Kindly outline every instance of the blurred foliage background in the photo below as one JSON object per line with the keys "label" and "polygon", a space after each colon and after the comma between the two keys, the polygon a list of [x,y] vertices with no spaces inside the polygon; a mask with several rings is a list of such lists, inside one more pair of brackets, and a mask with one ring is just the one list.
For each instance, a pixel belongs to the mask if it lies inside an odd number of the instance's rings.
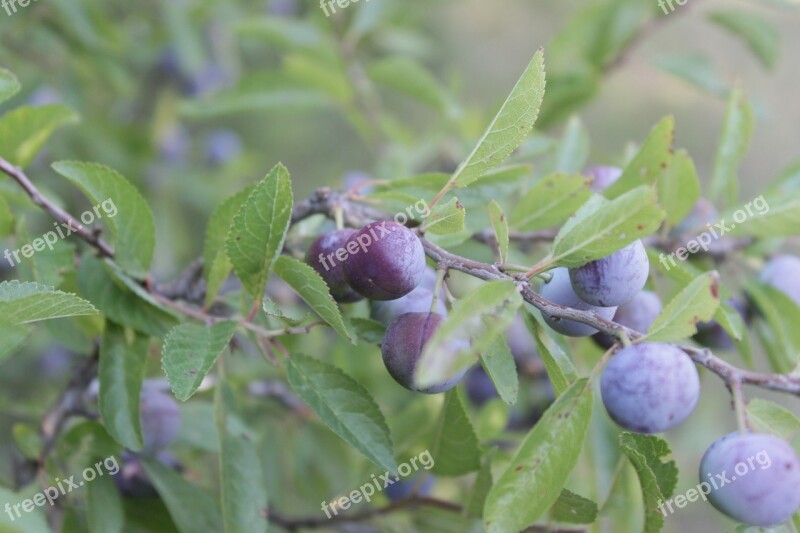
{"label": "blurred foliage background", "polygon": [[[171,279],[201,253],[206,220],[219,201],[260,178],[279,160],[291,170],[296,200],[322,186],[343,187],[357,173],[386,180],[430,171],[452,171],[477,139],[536,49],[544,46],[549,79],[542,116],[521,154],[538,157],[532,174],[544,173],[569,117],[579,116],[585,130],[577,164],[620,164],[662,115],[674,114],[677,126],[676,146],[688,148],[706,188],[731,87],[742,86],[757,111],[754,139],[741,167],[742,198],[752,198],[765,184],[798,162],[800,66],[794,52],[800,48],[799,14],[790,1],[690,0],[667,15],[650,0],[562,0],[558,2],[514,0],[361,0],[328,20],[316,2],[296,0],[67,1],[39,0],[9,17],[0,10],[0,65],[16,73],[24,88],[1,112],[21,104],[63,103],[78,112],[81,122],[59,130],[27,171],[39,185],[79,212],[85,201],[48,167],[57,159],[97,161],[111,166],[133,181],[148,199],[156,217],[158,240],[153,275],[158,281]],[[287,419],[282,410],[252,395],[246,399],[248,422],[262,434],[271,502],[287,514],[319,513],[319,501],[361,484],[374,468],[324,428]],[[63,346],[44,334],[0,370],[1,447],[0,479],[12,486],[10,427],[17,421],[36,421],[66,382],[82,341]],[[680,492],[694,485],[697,460],[710,442],[734,426],[723,385],[714,378],[704,380],[704,399],[692,421],[668,436],[681,468]],[[379,395],[380,404],[388,406],[398,450],[414,450],[421,442],[416,410],[438,412],[437,398],[409,402],[412,395],[395,387]],[[210,401],[185,404],[180,457],[196,472],[209,460]],[[338,343],[329,358],[373,390],[384,370],[372,347],[351,348]],[[694,504],[667,519],[666,531],[733,529],[706,504]],[[256,356],[242,359],[234,374],[244,391],[251,376],[269,377],[270,370]],[[31,235],[51,223],[17,196]],[[323,332],[304,338],[304,351],[331,349]],[[143,525],[159,516],[157,510],[130,507]],[[437,485],[437,494],[449,498],[463,490],[455,482]],[[633,491],[619,512],[632,514],[638,506]],[[586,341],[586,369],[600,353]],[[11,195],[15,187],[4,179],[0,187]],[[386,530],[405,530],[402,523],[387,523]],[[589,440],[602,450],[602,435]],[[602,479],[596,479],[597,491],[607,490]],[[213,487],[213,481],[198,473],[202,483]],[[20,277],[6,269],[5,278]]]}

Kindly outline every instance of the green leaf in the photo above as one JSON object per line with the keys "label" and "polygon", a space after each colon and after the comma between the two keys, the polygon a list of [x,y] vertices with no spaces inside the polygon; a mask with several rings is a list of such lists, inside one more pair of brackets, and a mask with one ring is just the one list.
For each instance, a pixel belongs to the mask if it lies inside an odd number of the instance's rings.
{"label": "green leaf", "polygon": [[[730,209],[720,217],[720,221],[727,221],[726,225],[731,230],[727,233],[733,236],[770,238],[775,237],[790,237],[800,235],[800,189],[790,191],[778,191],[760,195],[743,206],[739,206]],[[735,222],[742,219],[741,223]]]}
{"label": "green leaf", "polygon": [[708,322],[714,315],[720,303],[719,292],[719,274],[715,271],[710,271],[698,277],[681,290],[665,307],[642,340],[671,342],[690,337],[697,332],[697,322]]}
{"label": "green leaf", "polygon": [[0,236],[5,237],[13,234],[15,226],[13,213],[4,197],[0,196]]}
{"label": "green leaf", "polygon": [[125,520],[121,497],[111,475],[98,477],[87,484],[87,515],[88,529],[90,533],[114,533],[123,532]]}
{"label": "green leaf", "polygon": [[155,487],[164,502],[175,525],[180,533],[195,533],[199,531],[223,531],[223,525],[219,507],[214,499],[206,492],[171,469],[163,465],[155,459],[142,457],[141,461],[147,475]]}
{"label": "green leaf", "polygon": [[674,140],[674,120],[673,116],[667,116],[654,126],[650,134],[637,153],[624,169],[623,173],[617,181],[604,191],[604,195],[608,198],[613,199],[641,185],[652,185],[658,178],[670,165],[672,158],[671,146]]}
{"label": "green leaf", "polygon": [[658,533],[664,526],[664,515],[658,510],[658,505],[672,496],[678,479],[678,470],[674,461],[662,462],[662,458],[670,455],[670,449],[666,441],[654,436],[634,434],[625,432],[620,435],[619,440],[621,448],[635,468],[640,481],[644,498],[645,512],[644,533]]}
{"label": "green leaf", "polygon": [[680,78],[697,87],[717,96],[727,96],[728,88],[715,71],[713,63],[703,54],[692,52],[686,53],[676,53],[660,56],[655,62],[656,67],[664,71]]}
{"label": "green leaf", "polygon": [[465,224],[466,211],[463,205],[459,202],[457,198],[452,198],[448,202],[438,204],[434,206],[423,227],[423,231],[431,233],[435,235],[446,235],[456,233],[464,230]]}
{"label": "green leaf", "polygon": [[501,334],[496,336],[493,342],[479,355],[484,369],[494,385],[502,400],[508,405],[512,405],[516,403],[519,390],[519,381],[514,358],[509,347],[505,336]]}
{"label": "green leaf", "polygon": [[361,339],[369,343],[376,344],[381,344],[384,335],[387,328],[385,325],[377,321],[370,319],[358,317],[354,317],[350,319],[355,334]]}
{"label": "green leaf", "polygon": [[737,204],[739,196],[738,169],[745,154],[753,134],[755,119],[754,111],[741,88],[736,88],[731,92],[719,143],[717,150],[710,185],[711,199],[717,206],[732,206]]}
{"label": "green leaf", "polygon": [[37,460],[41,455],[43,444],[42,437],[37,430],[31,425],[23,423],[15,423],[12,428],[12,433],[13,441],[15,445],[25,458]]}
{"label": "green leaf", "polygon": [[775,344],[775,350],[769,350],[774,356],[773,363],[776,371],[783,373],[791,371],[800,361],[800,330],[797,326],[800,322],[800,307],[788,296],[775,288],[753,280],[747,280],[744,286],[745,290],[761,312],[770,328],[769,336],[771,341]]}
{"label": "green leaf", "polygon": [[205,304],[209,306],[213,302],[224,282],[233,268],[225,249],[225,240],[231,227],[234,217],[241,209],[247,199],[253,191],[256,186],[251,186],[228,198],[217,207],[210,218],[206,230],[203,255],[203,274],[207,284]]}
{"label": "green leaf", "polygon": [[598,505],[593,501],[583,497],[568,490],[564,489],[551,509],[551,514],[553,521],[561,523],[584,524],[591,524],[597,519],[598,513]]}
{"label": "green leaf", "polygon": [[489,492],[493,484],[492,469],[491,459],[497,449],[492,449],[485,457],[473,484],[465,509],[467,515],[478,518],[482,517],[484,505]]}
{"label": "green leaf", "polygon": [[186,323],[177,326],[171,330],[165,339],[162,352],[162,367],[177,399],[184,401],[190,398],[196,391],[211,368],[230,341],[237,326],[237,322],[229,321],[224,321],[209,327],[201,325]]}
{"label": "green leaf", "polygon": [[328,288],[321,276],[310,266],[302,262],[287,256],[279,256],[274,264],[275,273],[297,292],[304,301],[328,324],[341,335],[355,344],[356,339],[348,329],[337,305],[331,296]]}
{"label": "green leaf", "polygon": [[369,77],[376,83],[387,87],[405,95],[438,111],[445,112],[450,102],[447,94],[433,75],[421,65],[409,57],[401,56],[394,56],[382,59],[370,65],[368,72]]}
{"label": "green leaf", "polygon": [[248,18],[232,24],[237,33],[244,37],[257,37],[270,45],[286,50],[309,47],[314,47],[325,43],[323,32],[309,21],[304,21],[296,19],[278,16],[263,16],[256,18]]}
{"label": "green leaf", "polygon": [[774,67],[779,51],[779,34],[770,21],[751,10],[729,9],[712,11],[708,16],[711,21],[743,39],[753,52],[766,67]]}
{"label": "green leaf", "polygon": [[747,412],[749,420],[753,425],[755,430],[773,434],[778,436],[783,439],[790,442],[800,434],[800,418],[789,410],[782,406],[767,400],[757,398],[750,401],[747,406]]}
{"label": "green leaf", "polygon": [[646,186],[640,186],[610,201],[596,195],[580,209],[560,230],[553,243],[552,261],[556,266],[575,267],[581,266],[593,260],[607,256],[635,241],[650,234],[659,227],[665,216],[663,209],[657,204],[655,188]]}
{"label": "green leaf", "polygon": [[277,164],[256,187],[247,199],[241,210],[234,217],[233,222],[226,240],[226,248],[235,272],[251,295],[260,302],[269,275],[282,249],[290,223],[293,201],[289,171],[281,164]]}
{"label": "green leaf", "polygon": [[138,450],[142,449],[142,435],[140,425],[140,402],[141,388],[145,373],[148,339],[140,335],[132,342],[128,342],[123,330],[111,322],[106,322],[106,330],[101,341],[99,368],[98,373],[100,386],[99,393],[99,410],[106,429],[115,440],[129,449]]}
{"label": "green leaf", "polygon": [[499,252],[499,260],[503,263],[507,261],[509,245],[509,228],[507,219],[499,204],[495,200],[491,200],[488,206],[489,219],[493,229]]}
{"label": "green leaf", "polygon": [[457,169],[448,183],[452,186],[465,187],[479,179],[491,169],[499,165],[517,148],[521,145],[526,136],[530,133],[537,118],[544,94],[545,82],[544,53],[540,49],[535,55],[473,151]]}
{"label": "green leaf", "polygon": [[0,282],[0,316],[6,325],[16,325],[64,317],[88,315],[95,315],[99,312],[91,303],[73,294],[63,292],[32,282],[21,282],[17,280]]}
{"label": "green leaf", "polygon": [[542,418],[524,439],[510,465],[492,488],[487,498],[484,510],[484,525],[487,532],[500,532],[519,531],[531,525],[556,502],[571,472],[576,465],[586,437],[591,417],[593,397],[586,378],[574,382],[547,410]]}
{"label": "green leaf", "polygon": [[0,68],[0,104],[14,96],[21,88],[18,80],[13,73],[3,68]]}
{"label": "green leaf", "polygon": [[24,325],[13,325],[0,323],[0,364],[18,351],[34,329]]}
{"label": "green leaf", "polygon": [[546,176],[527,191],[520,201],[513,209],[511,215],[511,227],[525,231],[531,231],[553,227],[563,222],[588,200],[592,193],[589,187],[590,179],[579,174],[571,175],[558,173]]}
{"label": "green leaf", "polygon": [[479,469],[481,465],[481,452],[476,434],[466,412],[463,399],[458,388],[447,392],[435,434],[432,452],[435,462],[432,472],[444,476],[459,476]]}
{"label": "green leaf", "polygon": [[658,199],[660,204],[666,212],[666,222],[671,226],[678,225],[692,209],[701,195],[701,186],[694,163],[685,150],[680,150],[675,154],[669,167],[666,171],[658,176],[657,181]]}
{"label": "green leaf", "polygon": [[556,396],[560,396],[577,378],[577,372],[572,361],[557,342],[551,336],[548,329],[527,310],[523,314],[526,325],[536,341],[537,352],[543,363],[548,376],[552,384]]}
{"label": "green leaf", "polygon": [[304,355],[294,354],[287,358],[288,381],[295,393],[306,402],[329,428],[377,465],[393,473],[397,470],[390,433],[384,417],[376,403],[364,387],[336,367]]}
{"label": "green leaf", "polygon": [[426,345],[418,361],[414,377],[415,385],[421,389],[446,380],[474,364],[478,354],[483,353],[494,341],[496,335],[501,334],[509,326],[522,302],[521,296],[512,280],[485,282],[480,287],[457,302],[446,319],[436,331]]}
{"label": "green leaf", "polygon": [[588,132],[581,121],[577,116],[573,116],[567,123],[561,140],[558,147],[554,169],[558,173],[571,174],[580,172],[584,166],[589,155],[590,149],[590,141]]}
{"label": "green leaf", "polygon": [[[96,205],[97,213],[103,215],[101,219],[108,228],[114,238],[115,252],[115,261],[127,272],[136,277],[143,277],[147,272],[153,256],[155,245],[155,224],[152,212],[146,200],[132,184],[117,172],[103,165],[92,163],[62,161],[54,163],[52,167],[80,189]],[[113,217],[109,211],[113,211]]]}
{"label": "green leaf", "polygon": [[10,162],[19,167],[27,167],[51,135],[58,127],[78,121],[78,115],[66,106],[52,104],[39,107],[22,106],[12,110],[0,117],[0,154]]}
{"label": "green leaf", "polygon": [[[15,512],[12,519],[7,512],[0,513],[0,530],[3,533],[50,533],[52,530],[48,525],[45,512],[36,507],[32,513],[25,513],[19,507],[20,511],[19,517]],[[13,492],[7,488],[0,486],[0,498],[3,502],[14,503],[21,502],[27,498],[26,494]]]}

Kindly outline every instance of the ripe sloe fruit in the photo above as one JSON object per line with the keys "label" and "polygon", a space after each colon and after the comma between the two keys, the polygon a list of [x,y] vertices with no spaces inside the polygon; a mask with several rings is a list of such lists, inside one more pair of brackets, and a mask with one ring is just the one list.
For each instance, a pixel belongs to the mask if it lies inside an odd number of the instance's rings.
{"label": "ripe sloe fruit", "polygon": [[618,180],[622,174],[622,169],[612,166],[595,166],[587,168],[583,174],[594,178],[590,186],[591,190],[598,193],[602,193],[606,189]]}
{"label": "ripe sloe fruit", "polygon": [[759,279],[764,283],[769,285],[782,292],[800,306],[800,258],[787,255],[780,255],[771,259],[764,267],[759,274]]}
{"label": "ripe sloe fruit", "polygon": [[[629,302],[619,306],[613,318],[613,321],[634,330],[645,334],[661,312],[663,307],[660,299],[657,294],[650,291],[641,291]],[[592,337],[600,346],[607,349],[611,347],[615,342],[613,337],[601,332],[599,332]]]}
{"label": "ripe sloe fruit", "polygon": [[[414,373],[419,359],[427,343],[444,320],[443,316],[436,313],[421,312],[419,313],[407,313],[400,316],[390,325],[385,334],[381,349],[384,363],[391,376],[401,385],[409,390],[432,394],[443,392],[453,388],[464,376],[466,369],[442,382],[423,389],[416,388],[414,384]],[[454,344],[446,347],[437,356],[448,357],[456,353],[460,349],[467,347],[463,343]]]}
{"label": "ripe sloe fruit", "polygon": [[320,275],[327,284],[334,299],[341,303],[351,303],[359,300],[363,297],[351,289],[345,278],[343,263],[336,256],[338,250],[345,250],[349,238],[356,234],[356,230],[347,228],[327,233],[317,238],[308,249],[306,260]]}
{"label": "ripe sloe fruit", "polygon": [[638,433],[658,433],[676,426],[689,416],[697,403],[700,393],[700,383],[698,373],[692,360],[679,348],[671,344],[646,342],[624,348],[614,356],[604,369],[601,380],[601,393],[603,402],[611,418],[622,427]]}
{"label": "ripe sloe fruit", "polygon": [[[426,268],[421,281],[417,287],[406,295],[396,300],[384,301],[372,301],[370,305],[372,318],[388,326],[399,316],[406,313],[430,311],[437,277],[436,271],[430,268]],[[446,316],[447,312],[444,299],[440,297],[437,303],[436,312]]]}
{"label": "ripe sloe fruit", "polygon": [[368,224],[348,239],[347,248],[349,255],[343,262],[345,277],[350,286],[361,295],[374,300],[394,300],[406,295],[419,285],[426,268],[424,249],[418,237],[406,227],[392,221],[381,221]]}
{"label": "ripe sloe fruit", "polygon": [[152,454],[169,446],[176,438],[180,427],[181,419],[180,411],[176,401],[171,396],[153,388],[143,387],[141,396],[140,409],[140,420],[143,439],[143,453]]}
{"label": "ripe sloe fruit", "polygon": [[[700,482],[712,485],[708,498],[712,505],[721,512],[743,523],[755,526],[769,526],[779,524],[789,519],[800,507],[800,459],[788,443],[774,435],[735,432],[721,438],[714,442],[705,453],[700,465]],[[718,489],[713,490],[714,483]],[[717,476],[723,475],[723,480]]]}
{"label": "ripe sloe fruit", "polygon": [[621,305],[632,300],[644,286],[649,274],[649,260],[642,241],[638,240],[624,248],[606,257],[590,262],[583,266],[569,270],[570,279],[575,292],[583,301],[596,306],[609,307]]}
{"label": "ripe sloe fruit", "polygon": [[491,400],[499,396],[493,383],[481,365],[476,365],[467,372],[465,379],[465,389],[468,397],[472,404],[479,407]]}
{"label": "ripe sloe fruit", "polygon": [[[593,311],[605,319],[611,319],[616,311],[617,307],[600,307],[591,305],[580,299],[574,291],[570,282],[568,269],[564,268],[557,268],[551,271],[552,277],[550,281],[543,284],[540,291],[542,297],[555,303],[582,311]],[[543,313],[546,323],[554,330],[564,335],[576,337],[588,336],[597,332],[596,328],[571,320],[557,319]]]}

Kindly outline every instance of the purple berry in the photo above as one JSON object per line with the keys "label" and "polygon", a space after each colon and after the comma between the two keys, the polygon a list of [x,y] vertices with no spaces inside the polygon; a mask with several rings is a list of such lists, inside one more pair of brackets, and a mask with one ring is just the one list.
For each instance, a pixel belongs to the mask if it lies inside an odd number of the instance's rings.
{"label": "purple berry", "polygon": [[[591,305],[580,299],[574,291],[570,282],[568,269],[564,268],[557,268],[551,271],[552,277],[550,281],[543,284],[540,291],[541,296],[554,303],[582,311],[593,311],[603,318],[610,320],[616,311],[617,307],[600,307]],[[594,327],[571,320],[555,318],[543,313],[546,323],[554,330],[564,335],[575,337],[588,336],[598,332]]]}
{"label": "purple berry", "polygon": [[581,267],[568,270],[574,292],[584,301],[595,306],[609,307],[621,305],[632,300],[644,286],[649,274],[649,261],[644,245],[638,240],[624,248],[606,257],[591,262]]}
{"label": "purple berry", "polygon": [[[641,333],[646,333],[654,322],[661,312],[663,307],[660,299],[657,294],[650,291],[641,291],[629,302],[619,306],[616,313],[613,318],[613,321],[619,324]],[[600,332],[592,337],[601,347],[608,349],[615,343],[614,339],[610,335]]]}
{"label": "purple berry", "polygon": [[390,501],[398,501],[409,497],[413,494],[420,496],[430,496],[434,485],[435,480],[435,476],[428,476],[420,484],[418,480],[414,478],[407,481],[403,480],[397,481],[385,488],[385,492]]}
{"label": "purple berry", "polygon": [[351,303],[359,300],[363,297],[355,292],[346,281],[343,263],[339,258],[344,257],[348,240],[356,234],[356,230],[347,228],[323,234],[313,242],[307,253],[306,260],[320,275],[329,287],[331,294],[336,301],[343,303]]}
{"label": "purple berry", "polygon": [[[388,326],[399,316],[406,313],[419,312],[427,312],[431,310],[434,290],[437,276],[436,271],[427,267],[421,282],[414,290],[399,299],[387,301],[372,301],[370,305],[372,318]],[[435,312],[447,316],[447,310],[443,299],[440,295]]]}
{"label": "purple berry", "polygon": [[464,380],[467,396],[473,405],[479,407],[499,396],[493,383],[481,365],[477,365],[468,371]]}
{"label": "purple berry", "polygon": [[708,499],[716,509],[738,521],[755,526],[770,526],[786,522],[800,507],[800,459],[789,444],[775,435],[734,432],[714,442],[705,453],[700,465],[700,479],[702,487],[708,487]]}
{"label": "purple berry", "polygon": [[658,433],[676,426],[689,416],[697,403],[700,393],[699,375],[693,361],[679,348],[671,344],[646,342],[627,347],[618,352],[605,367],[601,381],[601,396],[607,411],[615,422],[628,430],[640,433]]}
{"label": "purple berry", "polygon": [[[460,382],[466,372],[466,368],[444,381],[423,389],[414,386],[414,375],[418,361],[427,343],[444,320],[444,316],[434,313],[422,312],[420,313],[407,313],[400,316],[390,325],[385,334],[381,349],[384,363],[391,376],[401,385],[409,390],[431,394],[443,392],[452,388]],[[443,348],[439,355],[446,357],[451,356],[461,349],[466,348],[465,344],[459,343]]]}
{"label": "purple berry", "polygon": [[535,341],[521,316],[517,314],[509,327],[506,331],[506,336],[510,350],[518,367],[522,367],[533,363],[538,359],[538,355]]}
{"label": "purple berry", "polygon": [[618,180],[622,174],[622,169],[612,166],[596,166],[587,168],[584,172],[584,175],[594,177],[590,187],[594,192],[601,193]]}
{"label": "purple berry", "polygon": [[759,279],[764,283],[769,285],[782,292],[800,306],[800,258],[788,255],[780,255],[772,258],[764,267],[759,274]]}
{"label": "purple berry", "polygon": [[150,387],[143,387],[140,406],[140,420],[144,444],[142,453],[153,454],[169,446],[176,438],[180,427],[181,419],[180,411],[176,401],[169,395]]}
{"label": "purple berry", "polygon": [[345,278],[354,290],[367,298],[375,300],[395,300],[406,295],[419,285],[426,269],[425,254],[423,247],[418,237],[406,227],[391,221],[381,221],[369,224],[349,238],[347,245],[348,256],[342,262],[344,266]]}

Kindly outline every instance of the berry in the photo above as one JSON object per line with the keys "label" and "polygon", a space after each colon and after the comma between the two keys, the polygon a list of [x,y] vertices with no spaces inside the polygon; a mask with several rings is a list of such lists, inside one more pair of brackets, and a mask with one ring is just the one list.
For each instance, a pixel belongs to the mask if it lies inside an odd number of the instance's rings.
{"label": "berry", "polygon": [[[631,301],[618,307],[617,311],[613,318],[613,321],[641,333],[646,333],[661,312],[663,307],[660,299],[657,294],[650,291],[640,291]],[[611,347],[615,342],[612,336],[599,332],[592,337],[600,346],[607,349]]]}
{"label": "berry", "polygon": [[[549,282],[543,284],[540,291],[542,297],[557,304],[583,311],[593,311],[603,318],[611,319],[616,311],[617,307],[601,307],[593,306],[580,299],[573,289],[569,279],[569,271],[565,268],[557,268],[551,271],[552,277]],[[575,321],[555,318],[543,313],[545,321],[552,329],[564,335],[578,337],[591,335],[597,332],[595,328]]]}
{"label": "berry", "polygon": [[494,385],[482,366],[478,365],[468,371],[465,378],[465,387],[467,396],[473,405],[479,407],[491,400],[499,397]]}
{"label": "berry", "polygon": [[[406,313],[430,311],[437,277],[436,271],[430,268],[426,268],[421,281],[415,289],[406,295],[396,300],[371,302],[371,317],[387,326],[391,324],[398,316]],[[440,297],[437,304],[436,312],[446,316],[447,312],[444,299]]]}
{"label": "berry", "polygon": [[307,252],[306,260],[320,275],[329,287],[331,294],[336,301],[343,303],[351,303],[359,300],[363,297],[355,292],[346,281],[343,263],[337,256],[342,257],[347,245],[348,239],[357,233],[356,230],[346,228],[324,234],[314,241]]}
{"label": "berry", "polygon": [[402,480],[397,481],[386,487],[385,492],[390,501],[398,501],[409,497],[413,494],[420,496],[430,496],[435,480],[434,476],[428,476],[423,480],[421,484],[413,478],[407,481]]}
{"label": "berry", "polygon": [[140,420],[144,444],[143,453],[152,454],[169,446],[176,438],[180,427],[181,419],[180,411],[176,401],[169,395],[154,388],[145,386],[142,390],[140,408]]}
{"label": "berry", "polygon": [[601,396],[607,411],[616,423],[628,430],[641,433],[658,433],[676,426],[689,416],[697,403],[700,393],[699,375],[693,362],[682,350],[671,344],[645,342],[627,347],[616,354],[604,369],[601,381]]}
{"label": "berry", "polygon": [[211,133],[205,142],[205,150],[206,156],[211,164],[221,166],[227,164],[236,159],[241,155],[242,149],[242,142],[240,137],[233,131],[224,129],[219,129]]}
{"label": "berry", "polygon": [[638,240],[624,248],[606,257],[588,263],[582,267],[570,269],[569,274],[573,289],[579,298],[592,305],[606,307],[618,306],[631,301],[644,286],[647,280],[649,272],[649,262],[646,251],[642,242]]}
{"label": "berry", "polygon": [[518,313],[506,331],[508,345],[518,367],[522,367],[538,363],[538,357],[535,340],[528,329],[522,317]]}
{"label": "berry", "polygon": [[670,243],[667,247],[675,251],[680,247],[684,247],[701,233],[708,232],[713,239],[706,245],[707,249],[702,250],[715,254],[725,253],[731,250],[733,243],[731,239],[725,236],[715,236],[707,226],[719,220],[719,213],[713,204],[705,198],[700,198],[691,210],[678,225],[669,232]]}
{"label": "berry", "polygon": [[715,508],[738,521],[755,526],[770,526],[786,522],[800,507],[800,459],[788,443],[773,435],[735,432],[721,438],[714,442],[705,453],[700,465],[700,480],[703,487],[710,484],[708,499]]}
{"label": "berry", "polygon": [[[419,359],[427,343],[444,320],[443,316],[436,313],[419,312],[404,314],[398,317],[386,331],[381,348],[384,363],[391,376],[401,385],[409,390],[431,394],[443,392],[454,387],[464,376],[466,369],[459,372],[445,381],[420,390],[414,386],[414,373]],[[443,349],[439,356],[444,357],[452,356],[458,351],[467,347],[465,343],[457,343]]]}
{"label": "berry", "polygon": [[771,259],[764,267],[759,274],[759,279],[764,283],[769,285],[782,292],[800,306],[800,258],[787,255],[780,255]]}
{"label": "berry", "polygon": [[418,237],[406,227],[391,221],[382,221],[369,224],[350,237],[347,243],[348,256],[342,261],[346,280],[355,291],[368,298],[375,300],[393,300],[403,297],[417,287],[422,279],[426,266],[424,249]]}
{"label": "berry", "polygon": [[619,179],[622,174],[622,169],[612,166],[596,166],[587,168],[584,172],[584,175],[592,177],[593,180],[589,187],[595,192],[601,193]]}

